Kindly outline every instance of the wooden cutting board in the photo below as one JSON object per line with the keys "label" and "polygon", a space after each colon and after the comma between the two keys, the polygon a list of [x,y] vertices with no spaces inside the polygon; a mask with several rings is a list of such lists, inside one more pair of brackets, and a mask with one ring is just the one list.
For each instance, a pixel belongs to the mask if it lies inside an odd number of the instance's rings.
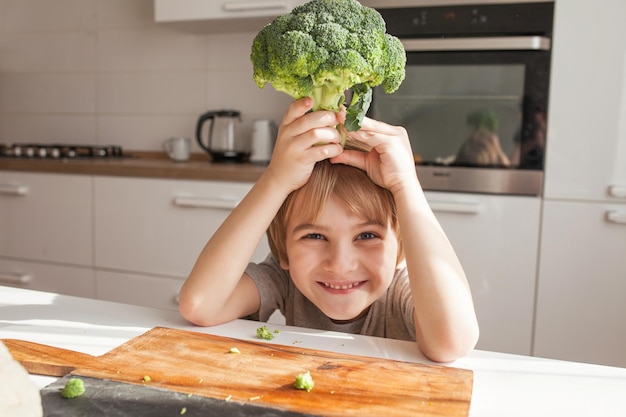
{"label": "wooden cutting board", "polygon": [[[273,408],[324,416],[361,416],[365,415],[388,416],[468,416],[473,380],[472,371],[449,367],[405,362],[344,354],[283,345],[273,342],[254,342],[162,327],[157,327],[98,357],[18,340],[3,340],[13,356],[31,373],[60,376],[70,374],[168,389],[179,392],[244,404],[252,403]],[[294,389],[295,376],[309,370],[316,385],[311,392]],[[231,353],[231,348],[237,348],[241,353]]]}

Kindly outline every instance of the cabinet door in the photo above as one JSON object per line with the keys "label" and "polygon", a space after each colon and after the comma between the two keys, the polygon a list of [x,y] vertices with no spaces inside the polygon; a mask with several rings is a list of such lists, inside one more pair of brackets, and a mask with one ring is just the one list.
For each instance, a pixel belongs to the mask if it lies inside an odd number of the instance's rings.
{"label": "cabinet door", "polygon": [[626,14],[626,2],[622,0],[608,0],[599,8],[595,3],[583,0],[556,1],[549,113],[546,158],[545,197],[551,199],[567,198],[597,201],[626,199],[626,27],[623,23],[623,18]]}
{"label": "cabinet door", "polygon": [[626,367],[626,204],[616,205],[598,203],[546,202],[544,207],[538,287],[536,324],[533,355],[537,356]]}
{"label": "cabinet door", "polygon": [[531,197],[488,196],[430,192],[427,196],[432,208],[453,246],[464,268],[470,284],[480,327],[479,349],[528,355],[531,349],[539,228],[540,199]]}
{"label": "cabinet door", "polygon": [[[205,244],[235,206],[251,188],[252,184],[235,182],[165,180],[104,177],[96,177],[95,183],[95,266],[100,269],[111,269],[181,278],[187,276]],[[270,252],[265,236],[256,251],[254,260],[261,261]]]}
{"label": "cabinet door", "polygon": [[94,284],[95,282],[93,270],[91,268],[63,266],[56,264],[51,264],[28,262],[0,258],[0,285],[8,286],[41,291],[46,291],[68,295],[92,298],[95,296]]}
{"label": "cabinet door", "polygon": [[21,173],[4,171],[0,175],[0,255],[20,258],[90,266],[92,262],[92,187],[91,177],[75,175]]}
{"label": "cabinet door", "polygon": [[174,310],[178,310],[178,293],[184,281],[180,279],[167,278],[97,270],[96,275],[97,290],[96,298],[111,301],[144,306],[162,309]]}

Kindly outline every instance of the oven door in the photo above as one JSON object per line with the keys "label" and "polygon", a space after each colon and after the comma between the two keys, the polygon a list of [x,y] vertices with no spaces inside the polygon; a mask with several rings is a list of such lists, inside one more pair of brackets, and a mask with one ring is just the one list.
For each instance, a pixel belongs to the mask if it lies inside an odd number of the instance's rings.
{"label": "oven door", "polygon": [[410,137],[420,180],[425,190],[452,191],[526,195],[540,195],[542,186],[550,59],[550,38],[529,35],[526,37],[491,37],[423,39],[403,39],[407,55],[406,79],[394,94],[385,94],[380,87],[375,88],[370,114],[373,118],[406,128]]}

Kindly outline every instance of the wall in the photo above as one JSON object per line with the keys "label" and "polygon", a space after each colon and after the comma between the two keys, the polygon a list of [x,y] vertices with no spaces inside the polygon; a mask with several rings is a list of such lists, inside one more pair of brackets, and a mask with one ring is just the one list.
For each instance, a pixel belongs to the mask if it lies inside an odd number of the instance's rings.
{"label": "wall", "polygon": [[268,87],[260,91],[253,81],[249,53],[256,29],[249,33],[211,34],[191,33],[153,22],[153,0],[0,0],[0,143],[35,142],[48,143],[59,142],[85,144],[120,145],[129,150],[159,150],[162,140],[172,136],[194,136],[197,117],[206,110],[233,108],[242,111],[244,119],[244,134],[249,134],[251,121],[257,118],[272,118],[278,122],[291,98]]}

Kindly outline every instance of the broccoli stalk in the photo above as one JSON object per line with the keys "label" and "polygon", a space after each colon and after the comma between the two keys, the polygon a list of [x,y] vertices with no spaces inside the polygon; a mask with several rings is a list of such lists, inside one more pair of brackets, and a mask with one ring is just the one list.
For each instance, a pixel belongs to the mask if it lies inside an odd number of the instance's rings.
{"label": "broccoli stalk", "polygon": [[[279,16],[259,32],[252,43],[251,58],[254,80],[260,89],[269,83],[277,90],[288,94],[294,98],[313,97],[313,110],[324,110],[339,111],[344,104],[347,109],[345,128],[349,131],[358,130],[371,102],[372,88],[379,85],[389,94],[397,90],[405,76],[406,53],[399,39],[386,33],[386,25],[381,15],[374,9],[363,6],[356,0],[312,0],[293,9],[291,13]],[[350,103],[344,103],[347,91],[353,93]],[[343,126],[337,126],[340,131],[345,140]]]}

